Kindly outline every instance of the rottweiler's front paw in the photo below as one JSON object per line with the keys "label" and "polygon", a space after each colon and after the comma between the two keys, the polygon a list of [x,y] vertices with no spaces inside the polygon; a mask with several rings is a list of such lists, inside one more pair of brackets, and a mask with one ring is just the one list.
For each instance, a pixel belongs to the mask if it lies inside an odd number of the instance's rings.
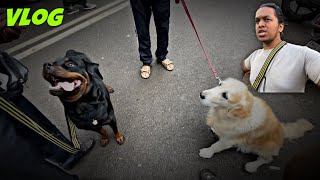
{"label": "rottweiler's front paw", "polygon": [[111,86],[107,85],[105,85],[107,90],[109,93],[113,93],[114,91],[114,90]]}
{"label": "rottweiler's front paw", "polygon": [[124,143],[124,139],[125,139],[122,133],[121,132],[117,132],[119,133],[115,134],[115,137],[118,144],[121,145]]}
{"label": "rottweiler's front paw", "polygon": [[105,147],[109,142],[109,140],[107,139],[101,139],[100,141],[100,145],[103,147]]}

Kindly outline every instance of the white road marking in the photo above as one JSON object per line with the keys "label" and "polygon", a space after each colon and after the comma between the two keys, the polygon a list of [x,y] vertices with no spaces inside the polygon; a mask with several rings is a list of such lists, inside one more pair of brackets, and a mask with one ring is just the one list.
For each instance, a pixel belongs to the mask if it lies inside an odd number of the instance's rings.
{"label": "white road marking", "polygon": [[[51,44],[56,42],[69,35],[82,29],[118,11],[128,6],[129,2],[126,0],[125,1],[121,0],[117,0],[98,9],[67,23],[52,30],[34,38],[14,47],[4,51],[10,54],[17,51],[22,49],[47,37],[74,25],[92,16],[95,18],[90,19],[85,22],[74,27],[48,40],[28,49],[14,56],[15,58],[20,59],[21,59]],[[93,16],[117,4],[119,4],[119,5],[97,16]]]}

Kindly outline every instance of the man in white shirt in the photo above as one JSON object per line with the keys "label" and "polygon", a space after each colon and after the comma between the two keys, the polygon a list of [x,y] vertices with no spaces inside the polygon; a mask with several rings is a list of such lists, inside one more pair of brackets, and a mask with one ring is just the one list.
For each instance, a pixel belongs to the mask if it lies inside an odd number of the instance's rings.
{"label": "man in white shirt", "polygon": [[[308,79],[309,79],[319,86],[320,86],[320,53],[305,46],[301,46],[287,43],[279,50],[273,58],[257,90],[259,92],[278,92],[303,93],[305,90],[305,85]],[[255,51],[243,62],[243,69],[244,73],[250,72],[250,83],[253,84],[269,54],[281,41],[281,35],[284,29],[284,19],[280,8],[275,3],[267,3],[260,6],[256,13],[255,19],[256,25],[255,27],[257,39],[263,43],[263,48]]]}

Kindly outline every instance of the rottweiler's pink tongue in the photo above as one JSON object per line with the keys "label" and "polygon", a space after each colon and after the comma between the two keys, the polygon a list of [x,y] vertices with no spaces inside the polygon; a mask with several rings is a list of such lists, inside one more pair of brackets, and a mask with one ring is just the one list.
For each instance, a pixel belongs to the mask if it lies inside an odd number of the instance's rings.
{"label": "rottweiler's pink tongue", "polygon": [[81,85],[81,81],[79,80],[75,80],[72,82],[58,82],[56,86],[49,88],[53,90],[61,89],[61,88],[65,91],[72,91],[77,87]]}
{"label": "rottweiler's pink tongue", "polygon": [[65,90],[66,91],[70,91],[74,90],[75,86],[75,83],[71,82],[59,82],[57,86],[59,86]]}

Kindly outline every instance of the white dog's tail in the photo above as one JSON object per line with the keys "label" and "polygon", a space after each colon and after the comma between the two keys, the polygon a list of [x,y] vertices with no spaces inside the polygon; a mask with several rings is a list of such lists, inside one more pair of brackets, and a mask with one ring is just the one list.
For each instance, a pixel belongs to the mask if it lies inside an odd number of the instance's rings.
{"label": "white dog's tail", "polygon": [[293,139],[301,137],[304,135],[304,132],[309,131],[314,127],[308,120],[304,119],[299,119],[295,122],[287,123],[282,123],[282,125],[284,132],[284,137],[290,139],[290,140]]}

